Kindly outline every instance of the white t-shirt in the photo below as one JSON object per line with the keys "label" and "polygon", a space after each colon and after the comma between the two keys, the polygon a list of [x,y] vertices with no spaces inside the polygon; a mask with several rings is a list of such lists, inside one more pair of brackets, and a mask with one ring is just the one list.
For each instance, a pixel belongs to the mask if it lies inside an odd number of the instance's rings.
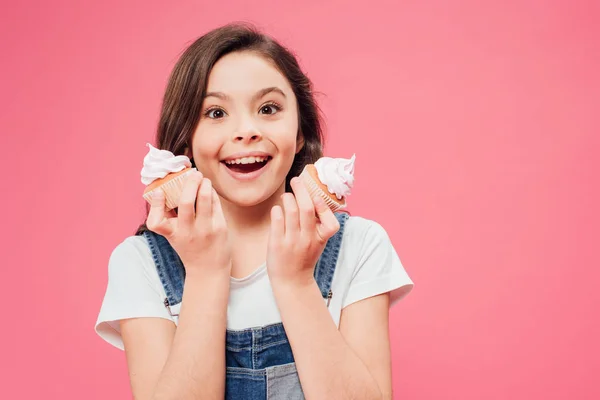
{"label": "white t-shirt", "polygon": [[[347,221],[331,288],[333,294],[329,306],[330,313],[338,327],[342,308],[363,299],[391,291],[390,307],[411,290],[414,284],[407,274],[385,230],[376,222],[352,215]],[[132,236],[127,238],[114,249],[109,260],[108,271],[108,285],[95,328],[100,337],[121,350],[124,348],[119,329],[119,320],[131,318],[148,317],[164,318],[178,324],[178,317],[172,317],[163,303],[166,295],[155,266],[150,249],[144,236]],[[231,278],[227,315],[227,329],[239,330],[282,322],[270,283],[265,263],[248,276],[240,279]],[[178,314],[181,304],[171,307],[172,314]]]}

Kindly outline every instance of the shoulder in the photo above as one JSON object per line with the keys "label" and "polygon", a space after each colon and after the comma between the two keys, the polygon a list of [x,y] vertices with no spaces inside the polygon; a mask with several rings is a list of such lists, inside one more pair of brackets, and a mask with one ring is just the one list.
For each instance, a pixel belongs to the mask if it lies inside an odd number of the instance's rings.
{"label": "shoulder", "polygon": [[390,241],[389,236],[387,232],[379,222],[358,216],[350,216],[347,221],[344,232],[344,241],[351,243],[353,249],[361,248],[365,248],[365,245],[376,243],[386,243]]}
{"label": "shoulder", "polygon": [[166,296],[148,244],[144,236],[129,236],[116,245],[110,256],[108,264],[108,283],[96,324],[96,331],[103,339],[123,350],[123,343],[121,338],[119,320],[144,317],[157,317],[172,320],[163,305],[163,300]]}
{"label": "shoulder", "polygon": [[404,267],[395,249],[387,232],[380,223],[369,219],[357,216],[352,216],[347,220],[341,247],[340,262],[337,267],[339,285],[348,287],[346,296],[344,300],[343,307],[365,298],[387,292],[392,292],[391,305],[411,290],[413,284]]}
{"label": "shoulder", "polygon": [[365,260],[369,259],[373,262],[386,262],[389,258],[391,253],[395,253],[394,249],[387,232],[380,223],[373,220],[358,216],[350,216],[346,222],[342,240],[342,244],[340,253],[341,263],[337,265],[343,268],[346,272],[355,275]]}
{"label": "shoulder", "polygon": [[129,277],[144,278],[150,282],[156,283],[158,277],[151,251],[145,237],[141,236],[129,236],[122,240],[113,250],[110,256],[108,265],[109,271],[109,279],[119,277],[124,278]]}
{"label": "shoulder", "polygon": [[141,236],[131,236],[127,237],[117,244],[113,250],[110,258],[117,257],[143,257],[149,254],[151,255],[147,242],[144,236],[140,235]]}

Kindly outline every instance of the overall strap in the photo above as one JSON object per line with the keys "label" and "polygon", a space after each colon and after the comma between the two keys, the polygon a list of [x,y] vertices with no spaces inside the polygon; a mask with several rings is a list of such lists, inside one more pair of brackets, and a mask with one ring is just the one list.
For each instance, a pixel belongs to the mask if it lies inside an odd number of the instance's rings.
{"label": "overall strap", "polygon": [[182,300],[185,275],[185,269],[179,256],[164,236],[158,234],[146,229],[142,234],[146,239],[151,250],[155,265],[166,294],[165,305],[170,311],[170,306],[179,304]]}
{"label": "overall strap", "polygon": [[314,275],[316,281],[321,291],[322,296],[329,301],[333,295],[331,288],[333,278],[340,250],[346,222],[349,217],[349,214],[343,212],[334,213],[339,222],[340,227],[337,233],[329,239],[319,259],[315,268]]}

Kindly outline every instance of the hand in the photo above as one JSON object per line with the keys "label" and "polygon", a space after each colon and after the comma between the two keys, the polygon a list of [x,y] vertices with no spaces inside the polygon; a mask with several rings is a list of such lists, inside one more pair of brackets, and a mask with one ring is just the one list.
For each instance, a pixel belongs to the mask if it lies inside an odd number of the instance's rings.
{"label": "hand", "polygon": [[204,272],[231,269],[231,253],[228,238],[226,222],[221,207],[220,200],[209,179],[203,177],[199,171],[195,171],[185,181],[176,215],[174,209],[165,213],[165,202],[164,193],[160,190],[156,191],[157,195],[152,198],[150,211],[146,223],[148,229],[165,237],[180,257],[186,269],[186,273],[197,270]]}
{"label": "hand", "polygon": [[273,207],[271,211],[271,222],[270,233],[267,251],[267,267],[269,276],[274,285],[284,282],[303,285],[312,283],[314,279],[314,268],[329,238],[333,236],[339,229],[339,222],[324,200],[317,196],[312,199],[304,184],[297,177],[292,179],[291,184],[294,194],[288,193],[282,195],[284,212],[280,206]]}

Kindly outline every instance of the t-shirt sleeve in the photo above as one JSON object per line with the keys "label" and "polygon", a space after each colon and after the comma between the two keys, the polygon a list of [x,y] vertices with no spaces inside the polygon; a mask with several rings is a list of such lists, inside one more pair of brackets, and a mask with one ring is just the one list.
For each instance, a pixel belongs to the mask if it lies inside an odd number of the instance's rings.
{"label": "t-shirt sleeve", "polygon": [[148,317],[164,318],[173,321],[167,310],[163,305],[164,293],[150,254],[146,256],[137,241],[144,239],[139,237],[130,237],[121,243],[113,250],[108,263],[108,281],[105,294],[95,327],[97,334],[107,342],[122,350],[124,348],[119,325],[120,320],[131,318]]}
{"label": "t-shirt sleeve", "polygon": [[361,224],[364,235],[359,236],[360,241],[355,244],[361,248],[358,254],[358,261],[347,293],[343,303],[343,308],[358,301],[384,293],[390,292],[390,308],[413,289],[413,283],[404,268],[396,251],[393,246],[387,233],[381,225],[373,221],[363,219]]}

